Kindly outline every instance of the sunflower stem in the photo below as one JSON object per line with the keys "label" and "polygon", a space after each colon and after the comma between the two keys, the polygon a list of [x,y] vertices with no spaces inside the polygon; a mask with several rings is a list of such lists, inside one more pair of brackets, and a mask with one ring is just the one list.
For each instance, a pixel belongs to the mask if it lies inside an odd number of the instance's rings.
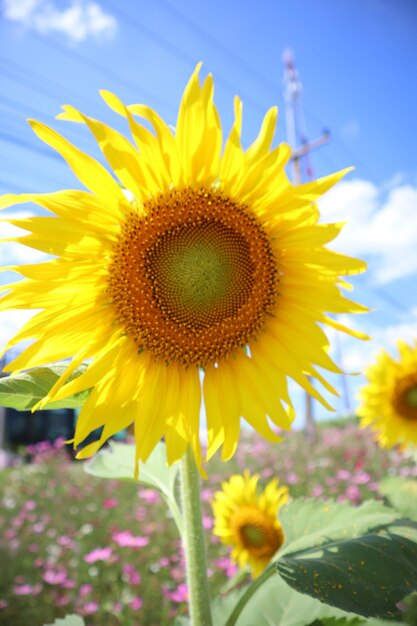
{"label": "sunflower stem", "polygon": [[274,565],[271,565],[257,578],[252,582],[243,594],[235,606],[225,625],[226,626],[235,626],[236,623],[245,606],[260,587],[272,576],[276,573],[276,569]]}
{"label": "sunflower stem", "polygon": [[200,488],[200,479],[190,446],[180,462],[180,477],[183,523],[183,539],[186,563],[186,569],[189,598],[189,607],[191,622],[191,626],[212,626],[209,590],[207,575],[205,537],[203,529],[202,518]]}

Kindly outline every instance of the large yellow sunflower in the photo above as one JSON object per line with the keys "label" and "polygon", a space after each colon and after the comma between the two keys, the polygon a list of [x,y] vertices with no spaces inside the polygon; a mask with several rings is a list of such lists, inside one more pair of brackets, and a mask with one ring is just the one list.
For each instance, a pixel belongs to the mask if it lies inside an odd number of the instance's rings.
{"label": "large yellow sunflower", "polygon": [[[328,317],[326,313],[362,312],[366,309],[342,296],[340,274],[355,274],[365,269],[362,262],[325,249],[324,245],[336,236],[342,225],[318,223],[317,198],[344,175],[345,171],[294,188],[283,170],[291,155],[286,144],[271,149],[277,114],[276,107],[267,112],[258,137],[246,151],[241,145],[242,104],[235,98],[235,119],[223,150],[220,118],[213,102],[213,82],[210,74],[200,86],[198,65],[188,84],[180,104],[175,133],[152,109],[144,105],[126,106],[111,92],[100,93],[111,109],[127,120],[134,143],[106,125],[66,105],[59,118],[87,125],[109,164],[112,174],[44,123],[29,121],[36,135],[61,154],[88,191],[70,190],[47,194],[6,195],[0,198],[0,207],[31,201],[50,211],[53,216],[8,221],[31,232],[17,241],[57,257],[45,263],[15,267],[24,279],[4,287],[0,309],[41,309],[6,346],[5,350],[26,339],[34,340],[6,369],[15,372],[72,357],[71,364],[39,406],[86,389],[92,389],[79,417],[74,442],[76,447],[92,430],[104,425],[100,440],[84,448],[79,456],[91,456],[110,436],[134,422],[138,459],[145,461],[157,442],[165,435],[169,464],[181,458],[190,443],[197,463],[201,467],[199,424],[201,403],[206,407],[209,457],[221,446],[224,460],[232,457],[238,442],[241,416],[267,439],[279,441],[270,423],[289,428],[294,413],[287,392],[287,375],[328,406],[308,377],[317,378],[329,391],[334,391],[314,366],[340,372],[328,355],[328,342],[320,323],[354,334]],[[84,360],[90,360],[86,371],[70,383],[67,378]]]}
{"label": "large yellow sunflower", "polygon": [[263,492],[259,494],[257,487],[259,475],[250,476],[249,472],[245,471],[243,476],[235,475],[222,484],[222,491],[215,492],[212,504],[214,515],[214,534],[221,538],[222,543],[233,547],[231,558],[243,569],[246,565],[250,566],[254,578],[260,575],[271,559],[284,542],[284,536],[282,528],[277,516],[280,507],[288,501],[288,490],[286,486],[278,487],[278,479],[270,481]]}
{"label": "large yellow sunflower", "polygon": [[375,363],[367,368],[365,374],[368,379],[368,384],[361,388],[359,396],[361,403],[357,413],[360,417],[362,427],[370,426],[377,434],[378,441],[381,446],[387,448],[399,445],[404,447],[410,446],[417,446],[417,344],[410,346],[402,341],[398,341],[399,360],[395,360],[384,349],[380,352]]}

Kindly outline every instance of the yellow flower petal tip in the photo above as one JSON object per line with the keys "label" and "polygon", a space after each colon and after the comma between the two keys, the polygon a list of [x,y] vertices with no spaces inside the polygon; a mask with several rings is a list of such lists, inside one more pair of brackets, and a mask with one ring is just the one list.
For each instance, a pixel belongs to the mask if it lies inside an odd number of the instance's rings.
{"label": "yellow flower petal tip", "polygon": [[252,476],[246,471],[243,476],[235,475],[222,485],[222,490],[215,493],[212,503],[212,507],[214,515],[214,524],[213,533],[221,539],[222,543],[232,548],[231,557],[241,568],[249,566],[254,578],[259,576],[282,545],[285,539],[282,527],[278,517],[279,510],[288,500],[288,490],[286,486],[278,487],[278,481],[274,480],[269,482],[264,491],[258,489],[258,475]]}
{"label": "yellow flower petal tip", "polygon": [[381,447],[390,448],[397,445],[401,448],[417,448],[417,342],[411,346],[400,340],[398,344],[399,358],[395,359],[386,350],[381,350],[374,364],[370,365],[365,372],[368,382],[360,389],[359,396],[361,403],[357,412],[362,427],[370,427],[375,433],[376,439]]}
{"label": "yellow flower petal tip", "polygon": [[[224,139],[213,97],[213,81],[210,76],[200,85],[198,63],[181,99],[175,131],[151,108],[141,104],[125,106],[115,95],[103,89],[100,94],[112,110],[127,120],[131,138],[65,104],[59,118],[83,123],[96,140],[109,165],[107,169],[51,128],[33,119],[28,121],[39,138],[61,154],[86,190],[2,196],[0,208],[32,200],[51,214],[19,222],[29,232],[19,243],[53,256],[47,262],[15,268],[23,275],[0,299],[0,309],[40,309],[7,346],[31,341],[10,367],[20,371],[71,358],[68,375],[84,360],[89,365],[73,380],[64,373],[37,408],[52,398],[58,402],[76,393],[91,390],[77,421],[75,439],[78,445],[96,428],[103,427],[103,440],[134,423],[138,461],[144,461],[161,438],[165,438],[169,462],[178,461],[190,443],[202,473],[199,437],[201,406],[205,405],[211,453],[223,446],[223,458],[230,458],[237,448],[242,418],[269,441],[279,442],[275,427],[290,428],[293,411],[287,388],[288,376],[329,407],[317,388],[309,383],[312,377],[332,391],[320,371],[340,372],[327,353],[328,340],[320,324],[359,336],[326,315],[365,311],[342,294],[341,276],[360,273],[364,266],[357,260],[331,251],[325,246],[337,236],[341,226],[319,224],[318,199],[349,170],[295,187],[288,180],[284,169],[289,157],[288,145],[273,147],[277,108],[268,110],[254,143],[246,150],[241,146],[242,102],[234,98],[235,118],[229,135]],[[85,448],[81,455],[94,453],[95,446]]]}

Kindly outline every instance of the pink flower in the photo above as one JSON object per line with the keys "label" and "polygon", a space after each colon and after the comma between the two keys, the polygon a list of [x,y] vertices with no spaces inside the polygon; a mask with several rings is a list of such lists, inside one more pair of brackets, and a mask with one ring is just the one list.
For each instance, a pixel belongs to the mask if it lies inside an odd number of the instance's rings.
{"label": "pink flower", "polygon": [[213,524],[213,521],[211,517],[205,514],[203,514],[203,518],[202,520],[203,524],[203,528],[207,530],[212,528]]}
{"label": "pink flower", "polygon": [[112,539],[121,547],[125,547],[140,548],[145,546],[149,543],[149,539],[145,537],[132,535],[130,531],[126,530],[127,531],[122,531],[116,532],[112,534]]}
{"label": "pink flower", "polygon": [[0,609],[3,609],[7,608],[8,604],[7,600],[4,599],[0,599]]}
{"label": "pink flower", "polygon": [[215,565],[224,571],[228,578],[231,578],[236,573],[237,569],[237,565],[232,562],[229,557],[220,557],[215,561]]}
{"label": "pink flower", "polygon": [[80,596],[83,597],[89,594],[93,590],[92,585],[88,584],[84,584],[80,586],[79,593]]}
{"label": "pink flower", "polygon": [[117,507],[118,505],[118,500],[115,498],[106,498],[103,503],[103,507],[106,509],[112,509]]}
{"label": "pink flower", "polygon": [[44,531],[45,527],[43,523],[42,522],[38,522],[33,525],[32,529],[34,533],[40,534]]}
{"label": "pink flower", "polygon": [[349,485],[346,489],[345,493],[347,497],[352,503],[357,504],[360,502],[361,498],[361,494],[359,489],[357,485]]}
{"label": "pink flower", "polygon": [[155,503],[159,501],[159,497],[155,490],[151,489],[144,489],[139,492],[139,496],[144,499],[147,503],[151,504]]}
{"label": "pink flower", "polygon": [[52,585],[59,585],[63,584],[66,580],[67,579],[67,575],[66,571],[62,571],[46,570],[43,575],[43,580],[49,584]]}
{"label": "pink flower", "polygon": [[39,584],[31,585],[29,584],[15,585],[13,589],[15,595],[30,595],[35,596],[39,594],[42,590],[42,585],[38,583]]}
{"label": "pink flower", "polygon": [[124,576],[125,579],[128,583],[132,585],[137,585],[139,584],[141,580],[140,573],[130,564],[125,564],[122,569]]}
{"label": "pink flower", "polygon": [[76,587],[76,582],[72,579],[67,579],[62,583],[62,587],[66,589],[72,589]]}
{"label": "pink flower", "polygon": [[365,484],[369,482],[371,480],[371,476],[367,472],[363,471],[357,474],[352,478],[352,482],[357,485],[361,484]]}
{"label": "pink flower", "polygon": [[202,500],[207,502],[211,500],[213,496],[213,492],[211,489],[205,488],[203,488],[201,494],[201,498]]}
{"label": "pink flower", "polygon": [[286,483],[289,485],[297,484],[299,482],[299,478],[297,474],[294,472],[288,472],[286,479]]}
{"label": "pink flower", "polygon": [[142,606],[143,603],[141,598],[138,596],[134,596],[136,597],[133,597],[130,603],[130,605],[133,610],[139,610]]}
{"label": "pink flower", "polygon": [[99,604],[95,601],[90,601],[83,606],[82,610],[83,614],[88,615],[95,613],[98,609],[99,608]]}
{"label": "pink flower", "polygon": [[182,602],[186,602],[188,599],[188,588],[186,584],[184,583],[180,583],[176,590],[171,592],[167,592],[167,596],[173,601],[178,603]]}
{"label": "pink flower", "polygon": [[90,564],[94,563],[98,561],[106,561],[112,554],[112,547],[105,547],[103,548],[97,548],[92,551],[83,557],[85,561]]}
{"label": "pink flower", "polygon": [[16,531],[13,529],[7,529],[5,532],[5,539],[8,540],[13,539],[15,536],[16,538]]}
{"label": "pink flower", "polygon": [[347,470],[343,469],[336,471],[336,478],[339,480],[349,480],[351,477],[351,473]]}
{"label": "pink flower", "polygon": [[75,542],[69,537],[65,535],[63,535],[57,539],[57,544],[63,547],[70,548],[76,547],[75,546]]}

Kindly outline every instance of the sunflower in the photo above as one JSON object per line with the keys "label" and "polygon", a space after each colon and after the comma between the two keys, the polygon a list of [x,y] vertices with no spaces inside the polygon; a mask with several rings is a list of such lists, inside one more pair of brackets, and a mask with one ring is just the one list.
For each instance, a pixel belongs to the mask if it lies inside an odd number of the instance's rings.
{"label": "sunflower", "polygon": [[377,434],[377,438],[381,447],[388,448],[398,445],[405,447],[409,445],[417,447],[417,343],[411,346],[402,341],[398,341],[399,360],[395,360],[386,351],[381,350],[375,363],[367,368],[365,374],[368,379],[368,384],[361,388],[359,396],[362,403],[357,411],[362,427],[370,426]]}
{"label": "sunflower", "polygon": [[[103,425],[101,439],[83,448],[78,457],[90,457],[109,437],[133,423],[138,460],[145,461],[158,441],[165,436],[169,464],[179,460],[190,445],[201,471],[200,410],[204,401],[207,421],[208,458],[221,447],[224,461],[233,456],[238,442],[241,417],[270,441],[280,441],[273,425],[289,428],[294,414],[287,389],[287,375],[328,406],[309,378],[316,378],[334,392],[315,366],[334,372],[341,372],[328,356],[328,340],[319,323],[353,334],[325,313],[361,312],[366,309],[342,296],[340,274],[355,274],[365,269],[362,262],[330,251],[323,246],[338,234],[341,224],[318,224],[317,198],[341,178],[347,170],[295,187],[290,184],[283,169],[291,155],[287,144],[271,148],[278,110],[268,110],[256,141],[245,151],[241,145],[242,104],[236,97],[234,122],[223,149],[221,123],[213,101],[213,82],[210,74],[201,86],[198,65],[182,95],[175,132],[151,108],[142,104],[126,106],[107,90],[100,93],[109,107],[126,120],[134,143],[112,128],[66,105],[58,118],[87,125],[113,173],[38,120],[29,122],[37,136],[61,154],[86,189],[42,194],[7,195],[0,198],[0,208],[31,200],[53,215],[8,221],[30,232],[14,241],[54,256],[47,262],[11,268],[24,278],[3,288],[0,309],[41,309],[6,346],[5,350],[28,338],[32,343],[6,369],[15,372],[70,358],[69,366],[37,408],[87,389],[91,390],[77,422],[74,443],[77,447],[91,431]],[[76,378],[71,376],[84,360],[88,368]]]}
{"label": "sunflower", "polygon": [[249,564],[254,578],[258,577],[284,542],[284,536],[282,528],[277,516],[280,507],[288,501],[288,488],[284,486],[278,487],[278,480],[271,480],[260,495],[257,490],[259,475],[252,475],[246,470],[243,476],[239,475],[232,476],[229,481],[222,484],[222,491],[215,492],[212,504],[214,516],[214,526],[213,533],[221,539],[222,543],[233,547],[231,557],[242,569]]}

